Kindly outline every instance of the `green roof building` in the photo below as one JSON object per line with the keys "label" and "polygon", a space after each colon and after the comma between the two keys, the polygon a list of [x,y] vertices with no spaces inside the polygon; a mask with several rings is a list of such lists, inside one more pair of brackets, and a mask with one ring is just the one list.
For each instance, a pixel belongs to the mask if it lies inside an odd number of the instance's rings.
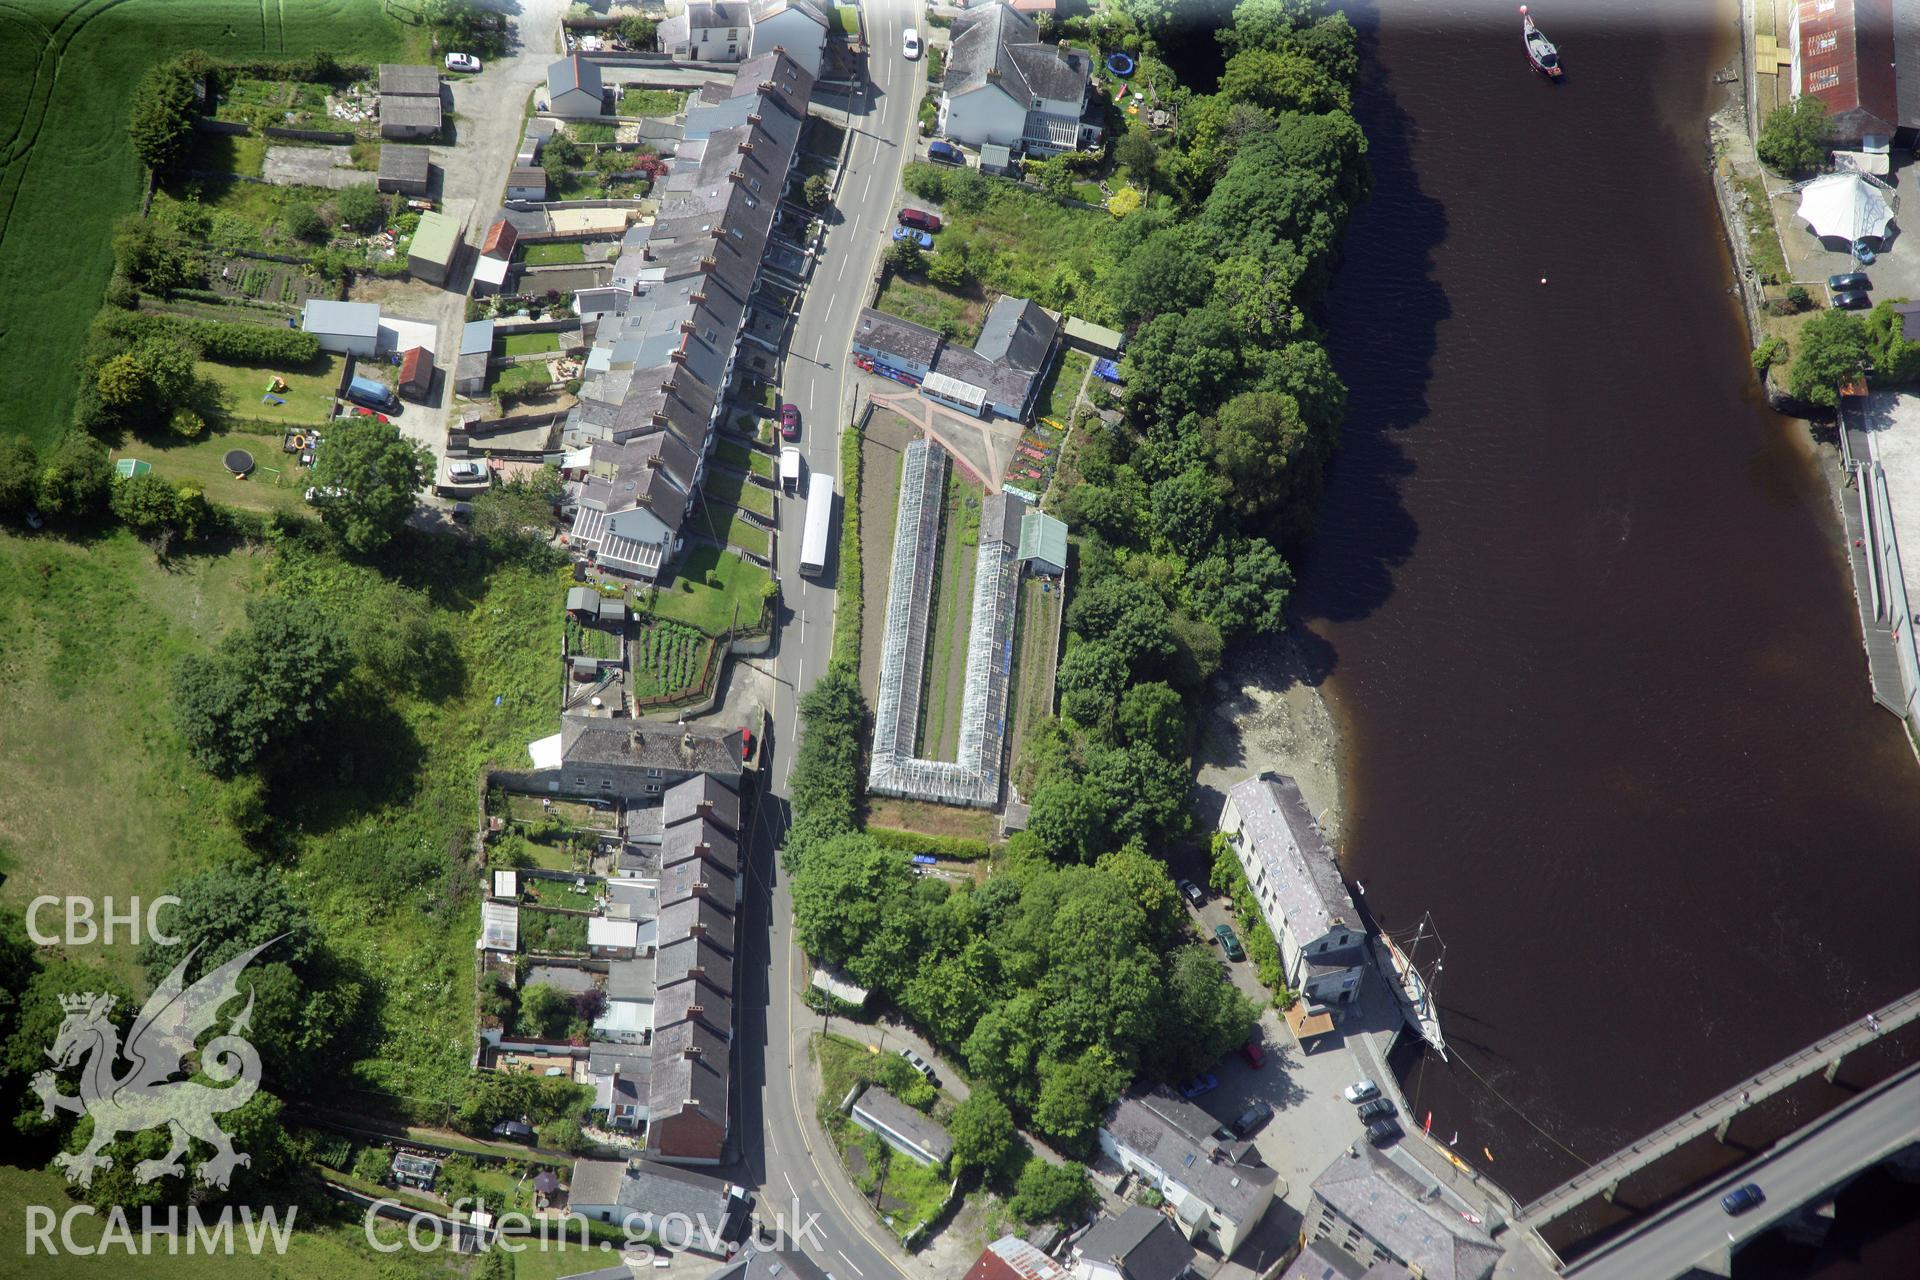
{"label": "green roof building", "polygon": [[459,251],[463,227],[453,217],[438,211],[422,213],[408,251],[408,271],[415,278],[436,284],[444,284],[451,273]]}
{"label": "green roof building", "polygon": [[152,469],[149,463],[128,458],[122,458],[115,463],[116,473],[122,478],[132,478],[150,473]]}
{"label": "green roof building", "polygon": [[1037,509],[1026,511],[1021,520],[1017,559],[1029,565],[1033,572],[1045,576],[1063,576],[1068,556],[1067,526],[1061,521]]}

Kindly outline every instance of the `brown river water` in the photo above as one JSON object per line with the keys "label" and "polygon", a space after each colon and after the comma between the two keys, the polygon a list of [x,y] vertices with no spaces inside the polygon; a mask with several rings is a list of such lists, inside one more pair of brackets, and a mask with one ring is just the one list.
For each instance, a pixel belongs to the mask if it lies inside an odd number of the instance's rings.
{"label": "brown river water", "polygon": [[[1525,64],[1515,6],[1466,0],[1375,0],[1348,8],[1362,32],[1365,69],[1355,108],[1371,140],[1375,196],[1355,217],[1326,318],[1352,405],[1317,532],[1300,562],[1303,639],[1343,734],[1346,868],[1389,930],[1431,914],[1448,947],[1438,989],[1454,1062],[1409,1057],[1405,1084],[1417,1115],[1523,1200],[1828,1031],[1920,985],[1920,771],[1899,722],[1871,704],[1837,517],[1806,427],[1769,412],[1756,386],[1706,165],[1705,117],[1723,101],[1711,77],[1738,55],[1726,0],[1535,4],[1536,18],[1564,52],[1567,83],[1550,87]],[[1756,1250],[1740,1275],[1920,1276],[1914,1190],[1889,1183],[1844,1222],[1824,1252]]]}

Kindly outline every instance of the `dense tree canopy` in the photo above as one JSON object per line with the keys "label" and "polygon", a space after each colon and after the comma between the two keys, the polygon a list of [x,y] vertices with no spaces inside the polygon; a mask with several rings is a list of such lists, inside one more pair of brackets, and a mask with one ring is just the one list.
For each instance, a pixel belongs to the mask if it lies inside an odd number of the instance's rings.
{"label": "dense tree canopy", "polygon": [[1839,389],[1863,373],[1869,364],[1868,332],[1858,317],[1844,311],[1829,310],[1814,315],[1802,328],[1795,344],[1795,353],[1788,375],[1789,392],[1797,399],[1828,408],[1837,406]]}
{"label": "dense tree canopy", "polygon": [[1809,92],[1768,112],[1756,142],[1756,152],[1763,162],[1778,171],[1790,175],[1804,173],[1817,167],[1825,157],[1826,104]]}
{"label": "dense tree canopy", "polygon": [[327,435],[325,448],[316,453],[308,482],[318,491],[323,522],[350,548],[364,554],[376,551],[389,543],[415,508],[416,497],[431,472],[432,455],[400,434],[398,428],[371,418],[342,419]]}
{"label": "dense tree canopy", "polygon": [[172,685],[176,720],[197,763],[221,776],[282,763],[328,711],[353,659],[339,621],[318,603],[270,597],[249,604],[247,626],[223,639],[211,654],[190,656],[177,667]]}

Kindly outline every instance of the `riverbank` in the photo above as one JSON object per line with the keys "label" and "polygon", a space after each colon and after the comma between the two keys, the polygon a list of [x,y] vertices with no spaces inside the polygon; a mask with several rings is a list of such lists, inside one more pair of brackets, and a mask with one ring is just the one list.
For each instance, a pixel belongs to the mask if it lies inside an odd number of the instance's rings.
{"label": "riverbank", "polygon": [[1305,646],[1312,642],[1294,625],[1282,634],[1237,646],[1209,686],[1209,705],[1195,749],[1198,795],[1195,808],[1201,826],[1208,829],[1217,820],[1227,789],[1244,779],[1268,771],[1293,776],[1331,842],[1337,846],[1343,823],[1339,733]]}

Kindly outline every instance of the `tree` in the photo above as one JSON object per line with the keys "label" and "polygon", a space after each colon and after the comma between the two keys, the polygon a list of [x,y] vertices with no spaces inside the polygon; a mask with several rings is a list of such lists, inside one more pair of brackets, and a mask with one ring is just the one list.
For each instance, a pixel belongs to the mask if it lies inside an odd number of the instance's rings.
{"label": "tree", "polygon": [[370,1146],[362,1148],[355,1161],[351,1172],[356,1179],[375,1186],[384,1186],[392,1171],[392,1152],[384,1146]]}
{"label": "tree", "polygon": [[194,953],[188,980],[201,976],[243,952],[277,938],[257,962],[265,965],[282,964],[297,972],[316,957],[320,944],[319,930],[308,910],[294,895],[283,874],[269,869],[241,870],[225,867],[188,876],[174,883],[169,891],[180,900],[165,922],[166,932],[178,942],[167,944],[151,940],[141,947],[139,957],[150,983],[158,984],[185,955]]}
{"label": "tree", "polygon": [[357,185],[340,189],[333,198],[336,215],[343,224],[355,230],[370,231],[378,228],[384,219],[386,210],[385,202],[371,185]]}
{"label": "tree", "polygon": [[1178,693],[1163,681],[1132,684],[1122,693],[1115,725],[1124,741],[1145,743],[1163,755],[1172,756],[1180,755],[1187,728],[1184,702]]}
{"label": "tree", "polygon": [[127,133],[141,162],[156,172],[164,172],[174,167],[184,155],[191,139],[195,98],[195,79],[179,61],[156,64],[147,71],[131,96]]}
{"label": "tree", "polygon": [[1095,1193],[1084,1167],[1075,1163],[1056,1165],[1036,1156],[1030,1159],[1019,1174],[1014,1195],[1008,1202],[1008,1208],[1017,1217],[1026,1222],[1056,1221],[1072,1224],[1094,1201]]}
{"label": "tree", "polygon": [[947,1127],[953,1143],[952,1168],[956,1174],[968,1169],[978,1169],[989,1174],[1001,1167],[1016,1148],[1018,1137],[1012,1113],[1003,1101],[989,1090],[981,1089],[973,1092],[955,1108]]}
{"label": "tree", "polygon": [[886,251],[885,262],[896,274],[917,275],[925,271],[927,264],[925,254],[912,239],[903,238],[893,242]]}
{"label": "tree", "polygon": [[1059,667],[1055,680],[1061,693],[1061,711],[1069,719],[1086,726],[1097,726],[1103,722],[1129,678],[1128,655],[1118,647],[1103,640],[1087,640],[1071,645]]}
{"label": "tree", "polygon": [[525,988],[521,993],[520,1006],[520,1022],[522,1031],[537,1038],[551,1040],[563,1039],[575,1018],[574,1003],[568,995],[550,984],[536,983]]}
{"label": "tree", "polygon": [[270,769],[286,763],[331,708],[337,689],[351,667],[352,653],[338,621],[315,601],[270,597],[253,601],[247,608],[248,626],[222,640],[211,654],[188,656],[176,669],[172,683],[175,719],[193,757],[205,768],[223,778],[261,765]]}
{"label": "tree", "polygon": [[629,15],[618,23],[616,29],[621,39],[631,49],[643,51],[653,49],[657,40],[657,22],[653,19],[637,15]]}
{"label": "tree", "polygon": [[796,935],[808,954],[846,967],[857,983],[882,986],[897,981],[901,970],[887,967],[900,939],[897,929],[912,929],[915,912],[911,898],[913,880],[904,857],[861,834],[849,833],[822,842],[811,849],[793,878],[792,899]]}
{"label": "tree", "polygon": [[1223,974],[1218,960],[1208,946],[1192,944],[1175,951],[1166,984],[1166,998],[1159,1010],[1162,1020],[1162,1032],[1151,1040],[1149,1061],[1153,1070],[1164,1078],[1177,1079],[1196,1073],[1246,1042],[1258,1016],[1258,1010]]}
{"label": "tree", "polygon": [[1056,155],[1041,161],[1027,160],[1027,169],[1045,193],[1057,199],[1075,199],[1076,176],[1065,155]]}
{"label": "tree", "polygon": [[106,501],[112,470],[106,447],[90,437],[72,432],[58,445],[41,473],[38,489],[38,503],[49,515],[80,516],[98,511]]}
{"label": "tree", "polygon": [[285,207],[281,216],[282,229],[297,239],[313,241],[325,238],[326,227],[316,208],[309,202],[296,202]]}
{"label": "tree", "polygon": [[366,555],[388,544],[415,508],[417,495],[430,472],[433,460],[426,450],[401,436],[397,427],[367,417],[345,420],[328,433],[326,447],[316,455],[309,483],[329,495],[321,508],[323,522],[352,549]]}
{"label": "tree", "polygon": [[1126,171],[1132,184],[1143,189],[1149,189],[1154,185],[1158,172],[1158,149],[1145,126],[1136,122],[1115,144],[1114,157],[1117,164]]}
{"label": "tree", "polygon": [[1232,392],[1240,375],[1240,330],[1233,318],[1217,305],[1212,304],[1176,313],[1163,311],[1141,328],[1128,348],[1123,368],[1127,398],[1132,409],[1172,424],[1189,412],[1206,412]]}
{"label": "tree", "polygon": [[1188,575],[1188,596],[1194,610],[1206,618],[1227,640],[1246,634],[1272,634],[1284,629],[1286,605],[1293,581],[1290,568],[1269,542],[1261,538],[1237,539],[1223,544],[1220,551],[1194,564]]}
{"label": "tree", "polygon": [[1825,157],[1826,105],[1812,94],[1804,94],[1768,113],[1756,142],[1756,152],[1763,163],[1784,174],[1799,174],[1816,168]]}
{"label": "tree", "polygon": [[1129,321],[1172,312],[1184,311],[1205,300],[1207,260],[1177,229],[1167,228],[1155,232],[1117,265],[1113,290],[1120,299],[1124,316]]}
{"label": "tree", "polygon": [[105,404],[118,409],[128,409],[139,405],[147,396],[147,386],[142,368],[131,352],[112,357],[101,366],[96,378],[96,385],[100,398]]}
{"label": "tree", "polygon": [[1856,379],[1867,367],[1869,357],[1867,327],[1856,317],[1844,311],[1828,310],[1811,317],[1802,328],[1797,351],[1789,370],[1788,391],[1797,400],[1829,408],[1837,407],[1839,388]]}
{"label": "tree", "polygon": [[816,211],[826,208],[829,196],[829,188],[826,178],[820,174],[810,174],[803,184],[803,201],[808,208]]}
{"label": "tree", "polygon": [[1888,385],[1901,385],[1920,379],[1920,343],[1905,339],[1903,321],[1890,302],[1881,301],[1865,317],[1867,350],[1876,381]]}
{"label": "tree", "polygon": [[1221,486],[1215,476],[1195,466],[1158,483],[1152,488],[1152,514],[1157,535],[1173,552],[1189,563],[1204,556],[1210,551],[1219,535],[1224,504]]}
{"label": "tree", "polygon": [[1220,94],[1232,102],[1249,102],[1275,112],[1292,111],[1313,114],[1347,110],[1349,103],[1346,87],[1306,57],[1290,52],[1250,49],[1230,57],[1220,81]]}
{"label": "tree", "polygon": [[1084,1150],[1108,1107],[1124,1088],[1128,1073],[1120,1068],[1109,1051],[1097,1045],[1070,1062],[1043,1066],[1040,1093],[1033,1111],[1033,1125],[1039,1132],[1056,1140],[1069,1150]]}
{"label": "tree", "polygon": [[1061,862],[1091,863],[1107,847],[1110,806],[1106,797],[1083,781],[1072,777],[1063,776],[1047,781],[1035,791],[1031,801],[1028,829],[1051,859]]}
{"label": "tree", "polygon": [[25,511],[34,505],[39,476],[39,458],[32,442],[22,435],[0,436],[0,515]]}
{"label": "tree", "polygon": [[179,495],[172,485],[158,476],[149,473],[116,480],[111,488],[110,507],[114,515],[137,534],[148,536],[177,524],[180,514]]}

